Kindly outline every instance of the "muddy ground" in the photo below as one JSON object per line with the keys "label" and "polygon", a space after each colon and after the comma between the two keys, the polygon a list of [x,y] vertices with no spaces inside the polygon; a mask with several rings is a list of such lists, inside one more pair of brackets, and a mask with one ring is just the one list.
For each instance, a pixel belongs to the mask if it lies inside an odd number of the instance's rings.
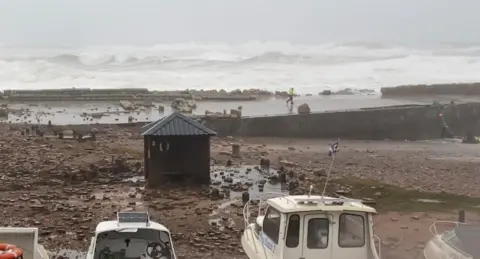
{"label": "muddy ground", "polygon": [[[331,160],[327,154],[328,142],[319,140],[260,138],[213,138],[212,145],[213,184],[209,186],[195,186],[190,182],[179,184],[167,184],[155,190],[145,189],[143,178],[143,140],[139,135],[139,129],[114,126],[99,126],[95,141],[78,142],[33,134],[23,126],[0,124],[0,201],[2,205],[1,226],[39,227],[41,241],[50,252],[65,249],[77,251],[85,250],[97,223],[103,220],[114,219],[117,211],[134,210],[143,211],[148,209],[153,220],[166,225],[173,233],[176,249],[180,258],[245,258],[239,242],[243,227],[242,204],[238,196],[244,191],[249,189],[252,195],[259,192],[257,182],[275,171],[267,172],[257,170],[261,159],[269,159],[274,170],[282,167],[289,172],[288,183],[283,185],[266,183],[264,191],[305,193],[312,184],[316,194],[321,192]],[[421,258],[422,248],[431,235],[427,227],[436,220],[455,220],[459,209],[467,210],[467,220],[475,222],[479,221],[480,191],[477,187],[480,182],[478,150],[480,145],[461,144],[453,141],[395,142],[385,141],[341,141],[332,172],[332,180],[329,190],[358,198],[374,200],[379,213],[375,218],[375,232],[381,237],[384,258]],[[241,144],[241,158],[231,157],[231,143]],[[236,184],[232,186],[221,175],[221,171]],[[225,167],[230,159],[233,166]]]}

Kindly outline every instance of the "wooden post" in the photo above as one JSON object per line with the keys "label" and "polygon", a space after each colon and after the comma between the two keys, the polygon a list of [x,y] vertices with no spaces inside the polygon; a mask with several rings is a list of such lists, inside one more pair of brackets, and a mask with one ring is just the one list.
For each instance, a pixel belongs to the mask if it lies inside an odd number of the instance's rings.
{"label": "wooden post", "polygon": [[242,194],[242,201],[244,205],[250,200],[250,196],[248,191],[244,192]]}
{"label": "wooden post", "polygon": [[270,167],[270,160],[266,158],[262,158],[260,161],[260,167],[263,169],[269,169]]}
{"label": "wooden post", "polygon": [[463,210],[461,210],[459,211],[458,222],[464,223],[466,222],[465,211]]}
{"label": "wooden post", "polygon": [[238,144],[232,144],[232,156],[235,157],[240,157],[240,145]]}

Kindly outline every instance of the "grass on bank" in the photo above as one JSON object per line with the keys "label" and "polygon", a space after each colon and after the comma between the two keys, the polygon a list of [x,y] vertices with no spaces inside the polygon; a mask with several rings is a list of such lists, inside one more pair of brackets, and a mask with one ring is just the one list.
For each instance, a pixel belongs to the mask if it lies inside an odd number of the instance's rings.
{"label": "grass on bank", "polygon": [[395,211],[415,212],[422,211],[443,211],[462,210],[471,211],[473,210],[480,211],[480,198],[474,198],[442,192],[438,193],[424,192],[419,191],[386,184],[377,181],[354,178],[345,178],[343,179],[333,180],[331,186],[337,185],[345,187],[350,190],[348,197],[360,199],[371,198],[377,203],[371,206],[376,208],[378,212]]}

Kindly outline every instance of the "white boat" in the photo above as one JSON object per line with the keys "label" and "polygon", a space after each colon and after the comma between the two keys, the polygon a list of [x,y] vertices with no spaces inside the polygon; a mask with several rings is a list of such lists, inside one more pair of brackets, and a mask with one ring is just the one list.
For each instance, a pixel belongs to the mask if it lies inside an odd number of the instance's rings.
{"label": "white boat", "polygon": [[[443,221],[434,222],[430,227],[430,231],[434,237],[428,241],[424,249],[424,255],[426,259],[446,258],[450,259],[480,259],[480,225],[475,225],[457,222]],[[454,227],[447,231],[439,233],[437,229],[440,225],[444,225],[447,224]]]}
{"label": "white boat", "polygon": [[[245,228],[241,241],[244,251],[250,259],[326,259],[330,258],[341,259],[381,259],[381,239],[374,235],[372,226],[373,222],[372,217],[377,211],[373,208],[365,205],[359,200],[350,199],[345,197],[335,198],[326,196],[304,195],[293,195],[266,194],[248,201],[244,208]],[[253,213],[258,215],[252,219]],[[259,204],[253,204],[255,200]],[[378,251],[375,244],[378,243]]]}
{"label": "white boat", "polygon": [[142,258],[161,259],[176,259],[175,251],[173,245],[170,232],[164,225],[151,221],[147,212],[119,212],[117,215],[117,220],[109,221],[105,221],[98,224],[95,231],[95,235],[91,240],[86,259],[138,259]]}
{"label": "white boat", "polygon": [[38,228],[7,227],[2,227],[0,230],[0,258],[12,258],[35,259],[48,259],[49,257],[46,250],[42,245],[38,244]]}

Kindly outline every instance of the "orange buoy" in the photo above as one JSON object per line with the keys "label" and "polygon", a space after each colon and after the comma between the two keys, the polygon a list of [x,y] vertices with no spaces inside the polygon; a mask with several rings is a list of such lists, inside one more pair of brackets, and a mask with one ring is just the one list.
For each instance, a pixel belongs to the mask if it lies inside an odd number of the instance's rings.
{"label": "orange buoy", "polygon": [[23,251],[20,249],[13,245],[9,244],[0,243],[0,259],[12,259],[23,258]]}

